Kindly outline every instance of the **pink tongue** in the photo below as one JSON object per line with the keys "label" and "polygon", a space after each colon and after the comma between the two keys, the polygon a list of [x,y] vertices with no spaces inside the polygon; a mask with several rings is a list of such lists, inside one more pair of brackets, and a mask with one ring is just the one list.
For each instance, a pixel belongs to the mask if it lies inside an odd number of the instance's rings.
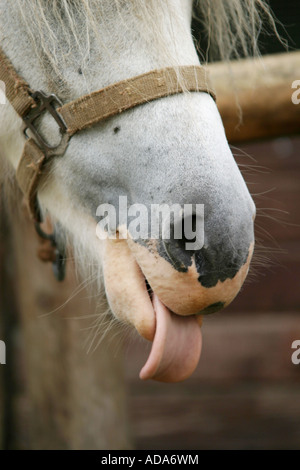
{"label": "pink tongue", "polygon": [[193,373],[199,361],[202,344],[202,338],[200,326],[194,316],[187,316],[183,317],[173,314],[159,299],[155,293],[152,297],[153,306],[156,316],[156,330],[150,354],[146,363],[140,372],[140,378],[144,380],[148,379],[152,379],[163,382],[176,382],[183,381]]}

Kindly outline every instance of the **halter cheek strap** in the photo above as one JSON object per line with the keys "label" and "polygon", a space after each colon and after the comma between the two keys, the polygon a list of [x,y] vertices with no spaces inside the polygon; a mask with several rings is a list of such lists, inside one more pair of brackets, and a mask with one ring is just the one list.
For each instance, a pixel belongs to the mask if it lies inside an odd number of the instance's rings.
{"label": "halter cheek strap", "polygon": [[[66,104],[62,104],[55,95],[47,95],[42,92],[33,92],[25,81],[18,73],[0,48],[0,78],[6,85],[6,96],[25,124],[24,133],[27,138],[16,174],[18,182],[27,202],[32,217],[35,221],[40,222],[40,215],[37,200],[37,192],[41,177],[49,168],[44,165],[54,156],[62,156],[65,152],[72,135],[103,120],[142,104],[161,98],[186,91],[193,92],[206,92],[216,99],[215,93],[209,82],[208,71],[202,66],[182,66],[175,68],[171,67],[159,70],[153,70],[147,73],[127,79],[86,95]],[[43,140],[35,126],[35,120],[44,113],[50,113],[59,126],[61,134],[61,142],[56,146],[52,146]],[[26,131],[30,129],[32,137],[28,138]]]}

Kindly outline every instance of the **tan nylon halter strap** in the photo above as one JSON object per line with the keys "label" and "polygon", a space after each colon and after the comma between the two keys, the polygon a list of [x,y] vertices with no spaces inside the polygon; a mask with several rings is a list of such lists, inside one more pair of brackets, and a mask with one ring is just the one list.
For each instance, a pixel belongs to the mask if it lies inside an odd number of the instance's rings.
{"label": "tan nylon halter strap", "polygon": [[108,86],[100,90],[93,92],[67,104],[58,109],[64,120],[71,135],[85,128],[93,125],[105,119],[116,115],[139,105],[164,97],[182,92],[186,90],[190,92],[200,91],[208,93],[216,100],[215,93],[209,85],[208,72],[205,68],[198,66],[182,66],[175,69],[171,67],[159,70],[153,70],[149,72]]}
{"label": "tan nylon halter strap", "polygon": [[[60,156],[65,153],[70,137],[77,132],[134,107],[157,99],[186,91],[193,92],[206,92],[216,99],[215,93],[209,83],[208,71],[200,66],[182,66],[174,68],[171,67],[159,70],[153,70],[147,73],[127,79],[81,97],[56,109],[51,107],[51,100],[58,101],[54,95],[47,96],[40,92],[32,93],[27,83],[19,76],[0,48],[0,79],[6,84],[6,96],[14,108],[27,125],[33,122],[29,115],[35,113],[34,118],[38,117],[42,111],[48,110],[59,123],[63,135],[61,144],[54,148],[44,144],[35,128],[29,127],[34,131],[35,137],[26,141],[16,174],[19,185],[23,192],[33,219],[39,222],[39,214],[37,200],[37,192],[41,177],[45,168],[44,164],[53,156]],[[41,100],[42,104],[36,100],[35,95]]]}
{"label": "tan nylon halter strap", "polygon": [[0,48],[0,80],[5,83],[5,91],[6,97],[14,108],[17,113],[22,117],[26,114],[29,109],[35,104],[34,101],[30,95],[30,89],[28,84],[19,76],[14,68],[8,59]]}

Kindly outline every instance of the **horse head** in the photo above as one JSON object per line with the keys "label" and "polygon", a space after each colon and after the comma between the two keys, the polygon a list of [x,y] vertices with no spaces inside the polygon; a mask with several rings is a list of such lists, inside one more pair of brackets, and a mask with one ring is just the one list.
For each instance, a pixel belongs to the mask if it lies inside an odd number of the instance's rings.
{"label": "horse head", "polygon": [[[191,374],[197,365],[201,349],[201,317],[226,307],[238,293],[247,275],[254,245],[254,228],[255,206],[228,145],[216,103],[210,94],[203,92],[184,92],[147,103],[110,118],[73,136],[64,155],[54,159],[38,190],[38,198],[43,214],[49,214],[62,237],[71,240],[79,260],[84,255],[84,265],[96,265],[103,280],[107,300],[113,315],[122,322],[133,325],[142,337],[154,342],[148,362],[141,373],[141,377],[167,381],[182,380]],[[56,94],[62,102],[74,100],[83,95],[123,80],[157,69],[182,65],[200,66],[191,32],[192,1],[156,2],[147,7],[134,2],[103,1],[87,10],[75,2],[66,11],[60,2],[49,2],[48,7],[36,1],[28,3],[28,11],[19,11],[17,6],[5,1],[1,3],[0,28],[1,46],[18,72],[34,89]],[[2,150],[16,170],[24,143],[21,121],[8,103],[0,112]],[[150,231],[152,207],[180,207],[176,215],[169,217],[169,235],[164,237],[164,217],[155,238]],[[112,234],[103,239],[99,236],[101,205],[114,208],[117,218],[108,217],[106,233]],[[39,125],[44,135],[51,140],[57,139],[57,126],[46,116]],[[148,227],[141,238],[134,236],[134,209],[139,216],[139,224]],[[29,28],[28,20],[35,6],[36,19]],[[183,228],[190,225],[190,236]]]}

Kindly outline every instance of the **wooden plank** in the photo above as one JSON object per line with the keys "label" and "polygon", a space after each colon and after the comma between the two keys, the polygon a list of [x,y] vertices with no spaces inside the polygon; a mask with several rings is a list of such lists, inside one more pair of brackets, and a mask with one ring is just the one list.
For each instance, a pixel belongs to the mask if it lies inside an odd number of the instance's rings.
{"label": "wooden plank", "polygon": [[300,189],[300,161],[299,157],[300,147],[300,137],[295,136],[271,140],[266,142],[244,144],[237,149],[233,148],[233,153],[236,154],[236,160],[239,166],[250,191],[252,193],[257,206],[257,217],[256,221],[257,227],[262,226],[272,235],[277,242],[285,241],[300,240],[300,215],[299,211]]}
{"label": "wooden plank", "polygon": [[131,417],[136,446],[139,449],[201,450],[224,449],[300,449],[300,404],[299,399],[300,383],[290,383],[274,382],[270,383],[239,381],[229,382],[219,381],[213,383],[201,382],[188,385],[183,383],[171,388],[165,385],[163,389],[152,387],[137,388],[131,396],[130,401]]}
{"label": "wooden plank", "polygon": [[18,312],[16,300],[16,287],[14,275],[15,261],[14,252],[12,244],[12,234],[4,210],[4,202],[1,196],[1,186],[0,189],[0,339],[5,342],[6,352],[6,365],[0,365],[0,449],[9,448],[14,448],[15,444],[14,430],[15,428],[15,412],[14,405],[16,394],[17,385],[16,368],[16,355],[18,331]]}
{"label": "wooden plank", "polygon": [[299,241],[294,244],[285,244],[281,243],[281,247],[287,250],[288,254],[278,255],[276,261],[270,262],[270,266],[267,266],[268,261],[263,262],[257,261],[260,264],[255,268],[255,258],[248,277],[241,291],[226,311],[235,312],[239,313],[240,311],[253,312],[254,317],[257,311],[272,311],[276,314],[284,316],[286,311],[296,311],[300,312],[300,299],[299,284],[300,274],[299,251]]}
{"label": "wooden plank", "polygon": [[[256,236],[259,240],[256,247],[250,273],[242,290],[237,297],[229,307],[229,311],[253,311],[270,310],[275,312],[300,311],[300,292],[299,288],[300,268],[300,215],[299,211],[300,189],[300,161],[299,157],[300,147],[300,137],[279,139],[261,143],[243,144],[240,149],[235,149],[236,157],[249,187],[253,194],[257,207],[257,217],[255,223],[255,230]],[[261,254],[266,258],[261,260]]]}
{"label": "wooden plank", "polygon": [[291,344],[294,339],[300,339],[299,313],[285,313],[281,315],[269,313],[228,314],[224,311],[218,315],[207,317],[203,325],[203,354],[198,368],[192,377],[183,383],[169,385],[160,383],[142,382],[136,378],[146,356],[140,341],[135,343],[131,340],[127,346],[125,360],[130,402],[130,416],[136,447],[143,449],[300,449],[300,404],[299,400],[300,386],[300,367],[291,363]]}
{"label": "wooden plank", "polygon": [[[237,142],[300,133],[300,105],[293,104],[291,94],[295,91],[292,87],[292,83],[300,77],[300,51],[288,53],[276,54],[257,59],[247,59],[230,62],[230,70],[228,64],[219,62],[209,65],[212,81],[217,93],[217,104],[222,117],[227,137],[230,142]],[[240,110],[242,110],[243,120],[240,126]]]}
{"label": "wooden plank", "polygon": [[[251,170],[251,165],[254,165],[254,176],[260,176],[259,170],[264,171],[262,174],[267,175],[274,171],[280,171],[286,168],[298,171],[300,170],[299,148],[300,146],[300,136],[285,136],[263,141],[246,143],[237,146],[237,148],[233,145],[233,153],[238,155],[237,159],[242,164],[244,163],[249,164]],[[241,147],[242,151],[238,151]]]}

